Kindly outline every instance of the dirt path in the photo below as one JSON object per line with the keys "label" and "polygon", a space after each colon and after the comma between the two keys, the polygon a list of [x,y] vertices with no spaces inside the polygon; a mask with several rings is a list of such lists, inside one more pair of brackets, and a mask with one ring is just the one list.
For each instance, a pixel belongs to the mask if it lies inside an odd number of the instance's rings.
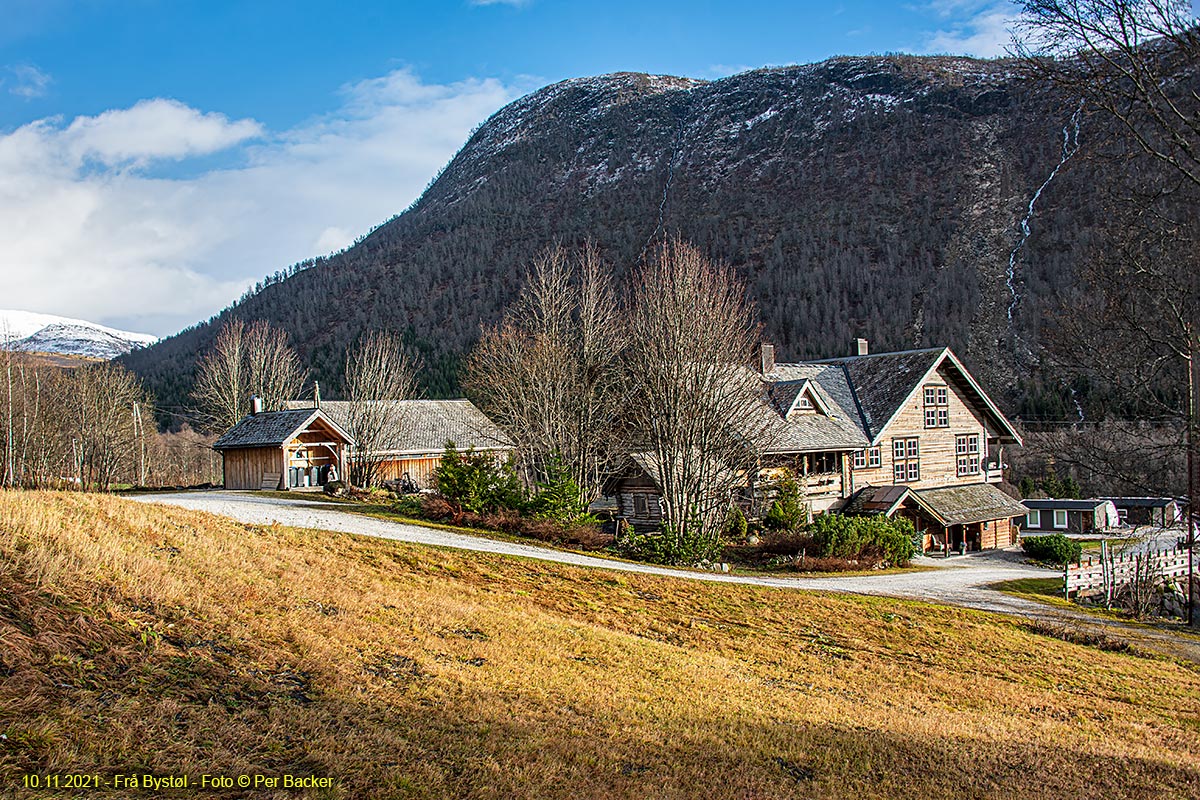
{"label": "dirt path", "polygon": [[1138,646],[1200,663],[1200,639],[1110,620],[1013,596],[986,587],[990,584],[1016,579],[1051,577],[1051,572],[1024,564],[1018,552],[994,551],[942,559],[919,558],[917,563],[936,568],[919,572],[870,576],[833,576],[825,578],[738,575],[684,570],[606,559],[529,544],[495,540],[462,533],[378,519],[347,511],[343,506],[314,499],[283,497],[247,492],[209,491],[133,496],[139,502],[165,504],[223,515],[245,523],[284,525],[373,536],[410,543],[507,555],[581,566],[704,581],[885,596],[921,600],[1013,615],[1068,627],[1079,632],[1102,633],[1127,640]]}

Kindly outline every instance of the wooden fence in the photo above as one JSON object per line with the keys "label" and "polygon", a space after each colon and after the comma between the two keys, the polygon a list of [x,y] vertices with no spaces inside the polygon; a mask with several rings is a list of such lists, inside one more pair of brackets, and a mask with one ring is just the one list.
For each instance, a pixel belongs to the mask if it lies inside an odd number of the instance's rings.
{"label": "wooden fence", "polygon": [[1189,553],[1186,548],[1176,548],[1144,553],[1116,555],[1106,546],[1097,560],[1089,557],[1076,564],[1068,564],[1064,571],[1064,596],[1068,598],[1093,590],[1104,590],[1110,602],[1116,589],[1132,582],[1140,575],[1144,576],[1148,573],[1162,579],[1188,575]]}

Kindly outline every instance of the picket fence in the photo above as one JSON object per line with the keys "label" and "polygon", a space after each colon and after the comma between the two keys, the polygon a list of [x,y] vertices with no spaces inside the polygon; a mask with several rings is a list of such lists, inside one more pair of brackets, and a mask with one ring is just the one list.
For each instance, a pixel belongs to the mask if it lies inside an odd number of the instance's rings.
{"label": "picket fence", "polygon": [[1132,582],[1139,570],[1146,570],[1145,561],[1150,560],[1149,568],[1157,575],[1165,579],[1188,575],[1189,554],[1186,548],[1174,548],[1137,554],[1114,554],[1110,548],[1105,548],[1098,559],[1089,557],[1076,564],[1068,564],[1064,571],[1064,597],[1069,598],[1093,590],[1104,590],[1111,596],[1116,589]]}

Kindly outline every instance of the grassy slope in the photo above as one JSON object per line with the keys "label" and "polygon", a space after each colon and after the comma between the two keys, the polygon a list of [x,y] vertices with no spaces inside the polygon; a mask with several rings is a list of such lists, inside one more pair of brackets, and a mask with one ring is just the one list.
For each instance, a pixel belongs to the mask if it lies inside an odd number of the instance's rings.
{"label": "grassy slope", "polygon": [[1075,797],[1200,796],[1200,760],[1191,745],[1200,729],[1200,674],[1171,662],[1104,652],[1029,633],[1010,621],[972,612],[878,598],[848,598],[617,574],[494,556],[429,549],[332,533],[240,525],[202,514],[97,496],[0,492],[0,731],[0,786],[8,790],[25,770],[314,773],[335,777],[338,797]]}

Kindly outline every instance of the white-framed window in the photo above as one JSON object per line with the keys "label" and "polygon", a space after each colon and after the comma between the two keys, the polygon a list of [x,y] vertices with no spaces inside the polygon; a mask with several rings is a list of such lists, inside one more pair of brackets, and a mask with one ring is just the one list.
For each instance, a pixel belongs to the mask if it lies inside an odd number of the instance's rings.
{"label": "white-framed window", "polygon": [[807,394],[802,394],[798,400],[797,407],[802,410],[812,410],[814,406],[811,399]]}
{"label": "white-framed window", "polygon": [[908,437],[893,439],[893,475],[894,481],[899,483],[920,481],[919,450],[919,437]]}
{"label": "white-framed window", "polygon": [[1053,527],[1056,529],[1068,529],[1068,514],[1067,510],[1056,510],[1052,513],[1054,514]]}
{"label": "white-framed window", "polygon": [[955,436],[955,447],[957,459],[957,476],[964,476],[980,474],[980,460],[979,456],[980,444],[980,438],[978,434],[964,434]]}
{"label": "white-framed window", "polygon": [[948,387],[944,386],[931,385],[925,387],[923,392],[924,406],[924,424],[926,428],[949,427]]}
{"label": "white-framed window", "polygon": [[879,468],[882,462],[881,453],[881,447],[868,448],[870,449],[855,452],[853,459],[853,467],[856,469],[872,469]]}
{"label": "white-framed window", "polygon": [[1026,519],[1026,529],[1036,529],[1040,528],[1040,511],[1036,509],[1027,510]]}

